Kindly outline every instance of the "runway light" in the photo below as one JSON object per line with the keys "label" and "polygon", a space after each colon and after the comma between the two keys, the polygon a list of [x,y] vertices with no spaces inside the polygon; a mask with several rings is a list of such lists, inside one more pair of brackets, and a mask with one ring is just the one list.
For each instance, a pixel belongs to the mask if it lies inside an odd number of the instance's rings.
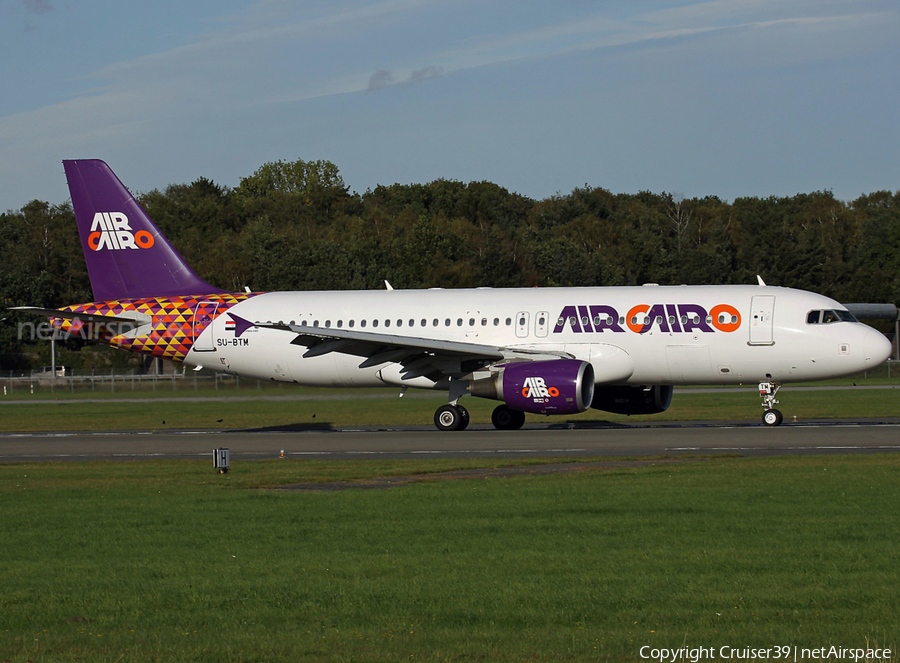
{"label": "runway light", "polygon": [[220,474],[224,474],[229,471],[230,463],[230,453],[228,448],[217,448],[213,450],[213,462],[214,468],[218,469]]}
{"label": "runway light", "polygon": [[285,454],[284,450],[281,450],[280,453],[280,458],[284,459],[285,458]]}

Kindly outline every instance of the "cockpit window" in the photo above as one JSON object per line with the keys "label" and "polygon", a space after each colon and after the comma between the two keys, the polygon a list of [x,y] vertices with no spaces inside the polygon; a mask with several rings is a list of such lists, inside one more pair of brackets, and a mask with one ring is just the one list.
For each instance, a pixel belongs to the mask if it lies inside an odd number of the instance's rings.
{"label": "cockpit window", "polygon": [[829,324],[837,322],[857,322],[857,320],[850,311],[837,309],[839,310],[818,310],[810,311],[807,316],[807,324]]}

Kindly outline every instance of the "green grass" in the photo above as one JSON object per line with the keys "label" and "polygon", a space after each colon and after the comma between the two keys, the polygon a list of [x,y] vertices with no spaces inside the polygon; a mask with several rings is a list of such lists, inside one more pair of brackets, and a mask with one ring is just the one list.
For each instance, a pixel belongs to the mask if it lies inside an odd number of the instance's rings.
{"label": "green grass", "polygon": [[[185,399],[162,401],[151,399],[122,402],[53,402],[0,404],[0,431],[212,429],[233,429],[293,426],[306,427],[327,427],[411,425],[431,425],[434,410],[446,401],[446,395],[429,392],[410,393],[402,399],[389,390],[364,390],[358,392],[338,391],[310,394],[311,400],[194,401]],[[617,422],[719,420],[757,420],[762,412],[755,389],[723,389],[707,394],[676,393],[671,408],[660,415],[628,417],[592,410],[576,416],[548,418],[540,415],[528,415],[528,422],[575,422],[612,421]],[[900,399],[892,389],[818,391],[808,392],[792,391],[787,386],[779,394],[784,415],[789,421],[795,415],[801,420],[824,418],[900,417]],[[474,423],[488,424],[496,402],[482,399],[466,398],[461,401],[469,410]]]}
{"label": "green grass", "polygon": [[255,486],[333,478],[356,478],[476,465],[457,461],[392,463],[267,461],[239,463],[229,476],[214,475],[206,462],[168,462],[2,465],[0,473],[0,661],[154,661],[639,660],[639,647],[796,645],[800,647],[877,645],[900,648],[900,576],[896,544],[900,537],[900,458],[896,454],[846,457],[720,460],[559,476],[421,483],[397,489],[310,493],[260,492]]}

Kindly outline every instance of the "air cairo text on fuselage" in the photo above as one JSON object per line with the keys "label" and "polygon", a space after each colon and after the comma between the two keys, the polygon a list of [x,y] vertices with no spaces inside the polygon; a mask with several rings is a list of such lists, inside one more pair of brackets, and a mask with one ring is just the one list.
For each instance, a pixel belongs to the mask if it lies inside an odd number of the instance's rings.
{"label": "air cairo text on fuselage", "polygon": [[614,307],[606,305],[565,305],[559,314],[553,333],[562,333],[568,325],[573,333],[625,333],[626,329],[639,334],[647,333],[656,325],[662,333],[697,333],[734,332],[741,326],[741,313],[730,304],[718,304],[707,311],[703,306],[696,304],[639,304],[630,308],[624,317]]}

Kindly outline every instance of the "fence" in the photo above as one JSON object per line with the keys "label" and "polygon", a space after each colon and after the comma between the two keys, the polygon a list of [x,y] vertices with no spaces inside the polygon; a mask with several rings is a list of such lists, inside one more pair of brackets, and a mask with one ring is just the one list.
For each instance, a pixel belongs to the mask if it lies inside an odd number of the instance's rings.
{"label": "fence", "polygon": [[135,372],[125,373],[90,371],[72,371],[59,366],[56,376],[45,370],[23,373],[10,372],[0,375],[0,383],[4,396],[44,393],[69,392],[74,393],[144,391],[188,391],[257,390],[279,390],[286,387],[282,384],[217,373],[184,370],[168,374],[139,374]]}

